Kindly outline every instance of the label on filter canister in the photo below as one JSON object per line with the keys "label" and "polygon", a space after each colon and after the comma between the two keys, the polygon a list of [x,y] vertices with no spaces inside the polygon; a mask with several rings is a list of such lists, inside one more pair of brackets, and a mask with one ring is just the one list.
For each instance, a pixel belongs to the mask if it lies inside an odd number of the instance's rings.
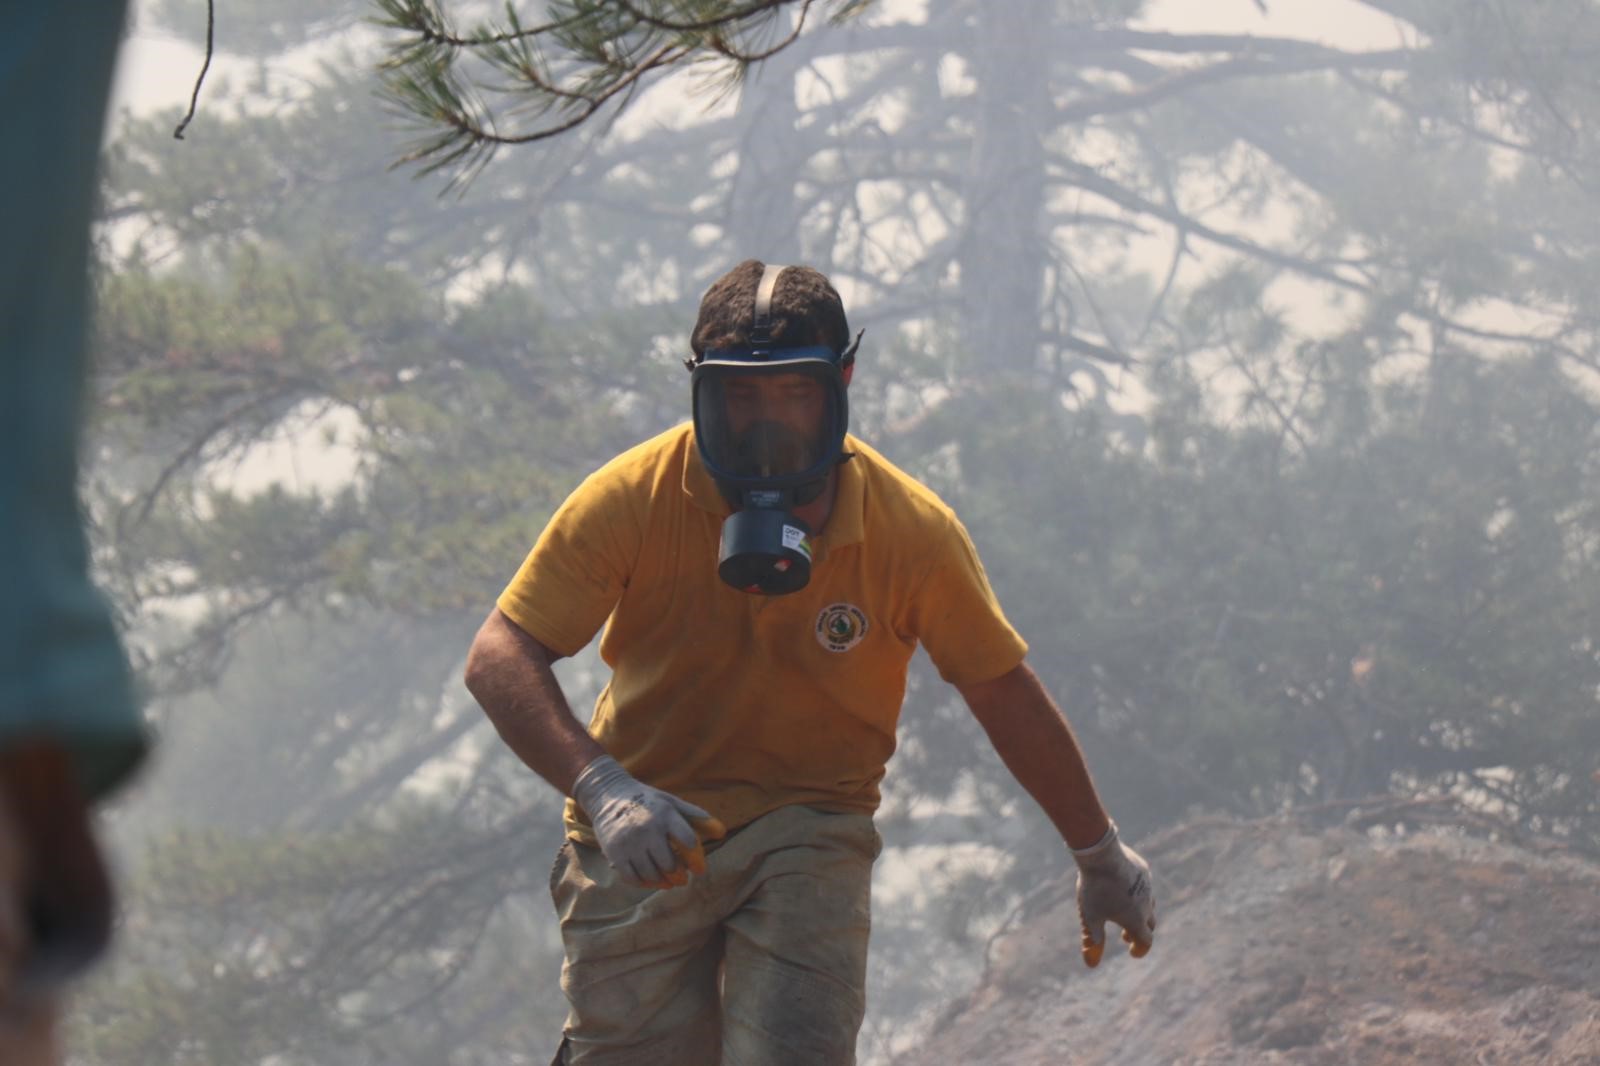
{"label": "label on filter canister", "polygon": [[810,547],[805,531],[797,527],[785,524],[782,529],[782,541],[785,549],[801,551],[808,559],[811,555]]}

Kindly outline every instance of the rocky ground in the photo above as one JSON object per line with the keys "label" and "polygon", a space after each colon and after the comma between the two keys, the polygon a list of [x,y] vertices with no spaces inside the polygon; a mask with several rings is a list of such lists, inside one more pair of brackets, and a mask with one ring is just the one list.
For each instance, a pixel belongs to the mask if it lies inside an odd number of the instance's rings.
{"label": "rocky ground", "polygon": [[1199,822],[1164,833],[1140,847],[1156,869],[1160,928],[1153,953],[1132,961],[1118,943],[1097,971],[1085,970],[1076,952],[1078,933],[1070,882],[1042,887],[990,943],[985,977],[974,991],[945,1011],[924,1043],[896,1059],[896,1066],[1111,1064],[1285,1064],[1375,1066],[1434,1064],[1600,1066],[1600,866],[1576,860],[1556,846],[1488,840],[1467,821],[1414,808],[1354,810],[1339,826],[1317,828],[1300,819]]}

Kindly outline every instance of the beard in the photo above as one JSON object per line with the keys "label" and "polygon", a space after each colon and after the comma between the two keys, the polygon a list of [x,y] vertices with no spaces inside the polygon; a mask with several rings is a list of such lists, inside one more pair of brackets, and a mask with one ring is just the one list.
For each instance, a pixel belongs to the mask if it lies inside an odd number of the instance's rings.
{"label": "beard", "polygon": [[771,421],[753,423],[733,440],[731,472],[740,477],[772,477],[799,473],[812,467],[820,459],[820,446],[801,432],[783,423]]}

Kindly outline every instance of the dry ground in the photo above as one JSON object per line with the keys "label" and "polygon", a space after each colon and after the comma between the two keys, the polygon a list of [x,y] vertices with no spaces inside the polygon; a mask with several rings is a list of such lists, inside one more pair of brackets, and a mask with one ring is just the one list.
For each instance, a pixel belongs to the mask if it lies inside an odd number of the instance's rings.
{"label": "dry ground", "polygon": [[1212,820],[1168,831],[1142,848],[1156,869],[1160,926],[1155,948],[1145,960],[1131,960],[1118,946],[1094,972],[1078,960],[1076,915],[1069,882],[1041,888],[990,945],[986,975],[972,995],[948,1008],[922,1046],[896,1059],[896,1066],[1042,1066],[1069,1063],[1346,1066],[1448,1065],[1600,1066],[1600,866],[1572,859],[1553,847],[1519,846],[1475,837],[1461,825],[1435,825],[1402,833],[1372,827],[1388,815],[1357,811],[1341,827],[1316,829],[1291,819],[1244,823]]}

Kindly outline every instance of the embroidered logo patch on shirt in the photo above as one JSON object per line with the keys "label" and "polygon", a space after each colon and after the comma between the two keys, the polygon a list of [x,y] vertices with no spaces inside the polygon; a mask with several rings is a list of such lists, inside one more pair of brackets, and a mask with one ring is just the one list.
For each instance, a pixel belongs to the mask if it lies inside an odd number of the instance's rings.
{"label": "embroidered logo patch on shirt", "polygon": [[818,642],[830,652],[845,652],[856,646],[869,630],[867,615],[857,607],[848,603],[836,603],[823,608],[816,621],[815,632]]}

